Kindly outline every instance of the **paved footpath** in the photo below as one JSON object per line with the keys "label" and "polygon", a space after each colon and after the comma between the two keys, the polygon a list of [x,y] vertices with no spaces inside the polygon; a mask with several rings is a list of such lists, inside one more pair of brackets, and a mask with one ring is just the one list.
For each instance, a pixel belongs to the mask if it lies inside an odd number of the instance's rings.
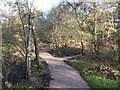
{"label": "paved footpath", "polygon": [[44,59],[47,63],[49,67],[50,73],[53,79],[53,80],[50,81],[50,85],[49,88],[83,88],[90,89],[89,84],[88,86],[87,82],[85,82],[79,74],[79,72],[74,69],[70,66],[65,63],[64,62],[63,60],[77,57],[80,55],[74,56],[73,56],[62,58],[53,57],[52,55],[45,51],[40,51],[40,57]]}

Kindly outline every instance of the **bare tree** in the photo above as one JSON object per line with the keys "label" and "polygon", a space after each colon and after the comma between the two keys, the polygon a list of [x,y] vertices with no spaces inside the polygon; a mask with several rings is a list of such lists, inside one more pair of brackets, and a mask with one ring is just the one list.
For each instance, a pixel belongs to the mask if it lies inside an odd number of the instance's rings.
{"label": "bare tree", "polygon": [[25,57],[26,61],[26,78],[28,78],[29,79],[31,75],[31,55],[32,41],[32,33],[33,35],[35,49],[36,59],[35,57],[36,61],[38,67],[39,63],[39,53],[37,41],[37,37],[35,29],[33,29],[33,21],[34,15],[32,9],[33,11],[33,4],[34,0],[33,1],[29,7],[28,2],[29,1],[25,0],[24,4],[25,10],[28,10],[26,11],[28,14],[28,30],[26,33],[24,25],[23,17],[21,13],[21,10],[19,5],[19,1],[17,0],[16,1],[17,6],[19,13],[19,15],[21,22],[24,33],[24,38],[25,36],[24,40],[26,52],[26,59]]}
{"label": "bare tree", "polygon": [[35,27],[34,29],[32,25],[32,31],[34,42],[35,49],[35,53],[36,57],[35,58],[37,65],[38,67],[39,65],[39,52],[37,40],[37,35],[35,29]]}
{"label": "bare tree", "polygon": [[94,33],[93,31],[94,35],[93,33],[94,38],[93,45],[94,45],[93,50],[93,52],[96,56],[97,48],[97,30],[96,32],[97,28],[96,30],[97,20],[97,16],[96,18],[97,14],[97,9],[96,2],[93,3],[94,11]]}
{"label": "bare tree", "polygon": [[19,4],[19,0],[16,0],[16,4],[18,9],[19,15],[21,21],[21,25],[24,33],[24,41],[25,51],[27,48],[27,40],[26,31],[24,25],[23,17],[21,11]]}
{"label": "bare tree", "polygon": [[28,37],[27,46],[26,59],[26,63],[27,75],[27,79],[28,77],[28,80],[31,75],[31,42],[32,44],[31,38],[32,24],[31,11],[30,9],[30,11],[28,21],[29,30],[28,31]]}
{"label": "bare tree", "polygon": [[[79,19],[79,17],[80,19],[79,14],[77,10],[78,6],[75,5],[75,0],[73,5],[69,2],[67,2],[73,9],[75,13],[77,24],[78,22],[79,29],[81,29],[81,41],[80,39],[81,47],[81,52],[83,56],[84,54],[84,48],[83,37],[84,25],[83,27],[84,21],[86,18],[84,19],[82,14],[82,24]],[[83,2],[82,1],[82,3],[83,3]],[[86,7],[82,6],[85,7],[83,9]]]}

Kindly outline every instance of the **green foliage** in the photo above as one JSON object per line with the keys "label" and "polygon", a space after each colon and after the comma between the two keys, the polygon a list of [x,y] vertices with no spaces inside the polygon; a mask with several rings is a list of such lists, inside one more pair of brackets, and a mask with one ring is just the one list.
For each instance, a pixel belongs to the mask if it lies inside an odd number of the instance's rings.
{"label": "green foliage", "polygon": [[99,76],[94,76],[88,75],[90,76],[85,76],[86,79],[93,88],[118,88],[118,80],[116,80],[106,79]]}
{"label": "green foliage", "polygon": [[[119,79],[109,78],[111,77],[106,77],[106,75],[101,73],[102,72],[98,69],[100,68],[98,67],[103,68],[106,66],[107,68],[105,61],[101,62],[103,61],[93,60],[87,59],[84,57],[80,57],[79,59],[69,60],[65,61],[66,63],[73,67],[80,72],[80,75],[84,77],[84,78],[88,83],[88,84],[92,86],[92,88],[118,88]],[[116,66],[117,68],[118,66],[119,65],[115,66],[117,65],[113,63],[111,66],[108,67],[111,67],[112,70],[117,70],[113,68]],[[96,68],[97,66],[97,70]]]}
{"label": "green foliage", "polygon": [[47,64],[44,62],[46,61],[40,60],[40,65],[39,66],[35,65],[32,66],[32,76],[39,76],[44,75],[49,73],[48,70]]}

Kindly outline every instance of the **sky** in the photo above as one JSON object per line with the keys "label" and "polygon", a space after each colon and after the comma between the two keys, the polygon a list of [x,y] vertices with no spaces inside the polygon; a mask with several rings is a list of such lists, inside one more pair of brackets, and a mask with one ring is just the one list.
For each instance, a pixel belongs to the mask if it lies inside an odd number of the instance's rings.
{"label": "sky", "polygon": [[59,4],[59,2],[63,1],[61,0],[35,0],[34,2],[35,6],[42,10],[44,12],[46,12],[50,10],[50,9],[58,4]]}
{"label": "sky", "polygon": [[[34,0],[34,5],[35,8],[36,6],[38,10],[42,10],[43,12],[47,14],[49,10],[53,7],[58,5],[61,1],[64,1],[62,0]],[[2,15],[2,14],[4,11],[6,15],[13,14],[9,12],[9,7],[4,7],[3,3],[10,2],[14,2],[17,0],[0,0],[0,15]],[[28,0],[28,2],[29,2],[33,1],[33,0]],[[2,17],[0,16],[0,21]],[[23,0],[18,0],[21,1],[25,1]]]}
{"label": "sky", "polygon": [[[57,5],[62,1],[64,0],[34,0],[34,4],[35,6],[36,7],[44,12],[47,12],[48,11],[53,7]],[[87,1],[91,2],[90,1],[92,2],[97,0],[66,0],[69,1],[84,1],[82,2]],[[111,2],[116,1],[120,1],[118,0],[98,0],[101,1],[113,1]],[[7,1],[11,1],[15,2],[15,0],[0,0],[1,1],[6,2]],[[1,4],[0,7],[1,8],[3,8]],[[33,0],[27,0],[29,1],[33,1]],[[25,1],[23,0],[18,0],[21,1]],[[4,9],[5,9],[5,8],[4,7]]]}
{"label": "sky", "polygon": [[[59,4],[59,2],[64,1],[62,0],[34,0],[34,2],[35,6],[42,10],[43,12],[47,12],[48,11],[53,7]],[[102,1],[109,2],[113,2],[120,1],[120,0],[66,0],[69,1],[75,1],[86,2],[84,1],[89,2]],[[30,1],[31,1],[32,0],[30,0]]]}
{"label": "sky", "polygon": [[[44,12],[47,12],[48,11],[53,7],[57,5],[62,1],[64,0],[34,0],[34,1],[34,3],[35,7],[36,7]],[[3,2],[7,2],[5,1],[10,2],[12,2],[10,1],[15,2],[17,0],[0,0],[0,3],[2,1]],[[33,1],[33,0],[28,0],[28,2],[31,1],[29,2]],[[0,8],[2,8],[2,5],[0,5]],[[21,1],[25,1],[23,0],[18,0]]]}

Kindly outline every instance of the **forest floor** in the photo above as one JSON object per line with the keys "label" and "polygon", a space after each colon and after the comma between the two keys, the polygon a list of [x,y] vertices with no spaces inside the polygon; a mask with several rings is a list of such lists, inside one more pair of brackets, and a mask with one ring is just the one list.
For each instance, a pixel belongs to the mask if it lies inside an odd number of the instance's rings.
{"label": "forest floor", "polygon": [[46,61],[49,67],[50,72],[52,80],[50,82],[49,88],[86,88],[90,89],[90,87],[87,83],[87,82],[83,80],[84,79],[80,76],[79,72],[74,69],[70,66],[66,64],[63,60],[70,59],[80,56],[81,55],[67,57],[61,58],[54,57],[49,53],[45,50],[41,50],[43,51],[40,51],[40,57]]}

